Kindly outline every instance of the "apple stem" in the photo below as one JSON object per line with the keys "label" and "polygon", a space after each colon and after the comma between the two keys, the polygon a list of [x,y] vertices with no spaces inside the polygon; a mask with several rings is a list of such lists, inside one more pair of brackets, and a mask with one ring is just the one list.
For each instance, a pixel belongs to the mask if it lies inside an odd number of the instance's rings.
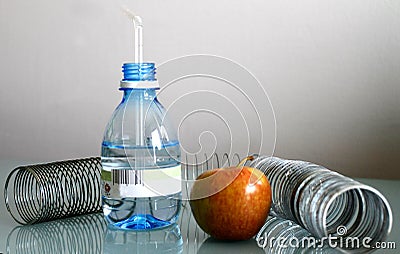
{"label": "apple stem", "polygon": [[238,167],[243,167],[243,166],[249,159],[250,161],[254,160],[254,156],[250,156],[252,155],[248,156],[241,160],[237,166],[235,167],[240,168]]}

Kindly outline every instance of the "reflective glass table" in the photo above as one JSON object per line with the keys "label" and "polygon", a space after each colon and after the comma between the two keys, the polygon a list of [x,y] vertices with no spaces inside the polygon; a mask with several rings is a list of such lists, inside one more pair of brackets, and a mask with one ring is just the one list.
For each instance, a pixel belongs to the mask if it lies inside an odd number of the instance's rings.
{"label": "reflective glass table", "polygon": [[[137,232],[116,230],[107,227],[101,214],[93,214],[85,215],[27,226],[20,226],[15,222],[6,210],[3,195],[1,195],[0,202],[0,253],[116,253],[120,254],[129,253],[230,253],[279,253],[274,247],[264,247],[254,239],[246,241],[230,242],[223,242],[212,239],[199,228],[194,220],[188,203],[183,202],[182,212],[178,223],[170,227],[155,231],[147,232]],[[372,253],[398,253],[395,247],[400,248],[400,229],[399,225],[400,201],[397,195],[400,187],[400,180],[356,179],[376,188],[383,193],[391,205],[394,220],[392,231],[386,242],[391,243],[390,249],[379,249]],[[0,160],[0,178],[1,190],[3,189],[5,180],[9,172],[15,167],[32,163],[18,161]],[[335,249],[316,249],[296,248],[289,246],[281,253],[341,253]]]}

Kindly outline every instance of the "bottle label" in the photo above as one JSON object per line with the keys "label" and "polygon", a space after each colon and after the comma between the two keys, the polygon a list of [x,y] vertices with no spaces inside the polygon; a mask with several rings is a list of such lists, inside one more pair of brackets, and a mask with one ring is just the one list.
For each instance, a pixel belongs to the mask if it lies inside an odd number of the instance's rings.
{"label": "bottle label", "polygon": [[103,169],[101,175],[103,182],[103,192],[105,196],[112,198],[139,197],[150,197],[172,195],[181,192],[181,166],[179,165],[174,167],[166,168],[139,170],[125,170],[113,169],[109,170]]}

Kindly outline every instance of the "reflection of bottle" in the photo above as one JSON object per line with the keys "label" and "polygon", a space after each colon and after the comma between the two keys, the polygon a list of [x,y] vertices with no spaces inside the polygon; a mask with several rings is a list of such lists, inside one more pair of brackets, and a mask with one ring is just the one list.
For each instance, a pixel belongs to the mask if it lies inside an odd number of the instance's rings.
{"label": "reflection of bottle", "polygon": [[180,210],[181,200],[181,184],[180,149],[175,130],[169,123],[165,110],[156,98],[156,91],[159,87],[155,77],[155,67],[153,63],[124,63],[123,68],[124,78],[121,82],[121,89],[124,93],[122,101],[114,112],[107,126],[102,145],[102,156],[101,160],[103,168],[102,172],[103,188],[103,211],[108,222],[119,228],[139,230],[164,227],[176,222]]}
{"label": "reflection of bottle", "polygon": [[153,253],[182,253],[183,247],[183,242],[180,230],[178,224],[174,224],[169,227],[157,230],[147,231],[132,231],[120,230],[113,227],[108,228],[105,236],[103,253],[106,254],[117,253],[121,254],[130,253],[144,253],[148,254]]}
{"label": "reflection of bottle", "polygon": [[106,224],[102,214],[90,214],[88,215],[73,217],[64,219],[26,226],[19,226],[13,229],[9,234],[7,240],[7,253],[39,253],[43,254],[64,253],[79,253],[94,254],[101,253],[103,246],[103,241]]}

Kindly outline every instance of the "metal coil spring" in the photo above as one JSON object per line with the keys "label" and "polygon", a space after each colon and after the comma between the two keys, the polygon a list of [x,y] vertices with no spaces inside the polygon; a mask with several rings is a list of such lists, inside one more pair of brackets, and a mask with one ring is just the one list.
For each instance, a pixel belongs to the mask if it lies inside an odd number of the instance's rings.
{"label": "metal coil spring", "polygon": [[[303,161],[286,160],[274,157],[264,157],[260,156],[249,165],[259,169],[268,177],[271,184],[273,204],[271,214],[294,221],[308,230],[315,236],[321,238],[330,236],[341,237],[348,239],[355,237],[359,239],[370,238],[371,247],[377,242],[385,240],[392,228],[392,212],[389,204],[385,198],[380,192],[373,188],[318,165]],[[367,251],[368,247],[361,246],[361,251]]]}
{"label": "metal coil spring", "polygon": [[97,213],[69,218],[27,226],[19,226],[13,229],[8,236],[7,241],[7,247],[8,253],[40,253],[44,254],[63,253],[102,253],[104,242],[104,233],[106,229],[106,223],[102,214]]}
{"label": "metal coil spring", "polygon": [[101,211],[101,181],[100,177],[101,167],[100,158],[86,158],[84,159],[62,161],[44,164],[33,165],[17,167],[9,174],[6,180],[4,192],[4,196],[7,209],[15,220],[21,224],[32,224],[62,218]]}

